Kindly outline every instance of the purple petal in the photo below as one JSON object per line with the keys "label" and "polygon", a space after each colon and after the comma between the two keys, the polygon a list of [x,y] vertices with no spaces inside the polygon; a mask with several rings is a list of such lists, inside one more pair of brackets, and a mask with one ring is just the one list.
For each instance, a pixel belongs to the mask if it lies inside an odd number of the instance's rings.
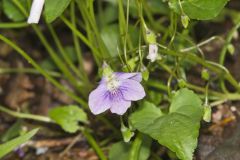
{"label": "purple petal", "polygon": [[129,79],[126,80],[121,83],[120,89],[123,95],[123,98],[126,100],[136,101],[144,98],[146,94],[145,93],[144,89],[140,83],[136,81]]}
{"label": "purple petal", "polygon": [[112,113],[115,113],[119,115],[123,115],[131,105],[131,101],[127,101],[123,99],[123,97],[119,98],[116,100],[115,98],[114,101],[112,103],[110,110]]}
{"label": "purple petal", "polygon": [[115,73],[118,79],[123,80],[129,79],[140,82],[142,81],[142,74],[140,72],[128,73],[121,72],[117,72]]}
{"label": "purple petal", "polygon": [[107,90],[106,85],[102,84],[100,85],[96,88],[96,89],[91,92],[89,96],[89,100],[88,102],[91,112],[96,115],[97,114],[99,114],[105,111],[111,107],[111,98],[108,91]]}

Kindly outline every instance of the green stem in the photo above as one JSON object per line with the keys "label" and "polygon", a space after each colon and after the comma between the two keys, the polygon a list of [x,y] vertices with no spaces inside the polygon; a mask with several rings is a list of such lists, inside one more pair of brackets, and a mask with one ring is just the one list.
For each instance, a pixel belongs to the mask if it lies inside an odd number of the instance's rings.
{"label": "green stem", "polygon": [[171,35],[171,39],[168,45],[169,48],[173,43],[176,35],[177,29],[177,14],[173,12],[171,14],[171,23],[170,32],[172,32]]}
{"label": "green stem", "polygon": [[[45,122],[49,123],[52,122],[54,123],[49,117],[41,116],[30,114],[22,113],[10,110],[5,107],[4,107],[0,105],[0,111],[1,111],[10,115],[17,118],[25,119],[29,119],[38,121]],[[87,129],[81,129],[81,130],[83,134],[86,138],[90,144],[94,149],[100,158],[102,160],[107,160],[107,159],[104,154],[100,147],[98,145],[96,141],[93,136],[89,133]]]}
{"label": "green stem", "polygon": [[[74,77],[68,69],[64,63],[63,64],[61,60],[58,56],[54,51],[47,41],[44,35],[41,31],[37,25],[32,25],[33,28],[42,43],[52,58],[55,63],[58,67],[63,73],[65,76],[65,77],[69,78],[70,82],[71,83],[77,88],[79,87],[78,83]],[[23,14],[27,17],[28,15],[27,11],[25,9],[19,1],[15,0],[13,0],[13,2]]]}
{"label": "green stem", "polygon": [[160,24],[162,23],[156,23],[156,19],[155,21],[154,19],[151,8],[146,1],[147,0],[143,0],[143,6],[144,12],[146,16],[149,21],[150,25],[155,29],[159,31],[165,32],[166,30],[166,28],[165,27]]}
{"label": "green stem", "polygon": [[164,50],[165,49],[161,50],[161,53],[174,56],[181,57],[189,60],[192,61],[196,62],[213,71],[219,74],[219,75],[223,75],[225,79],[229,81],[229,83],[233,86],[238,90],[240,90],[240,86],[236,80],[233,77],[227,69],[220,65],[212,62],[211,61],[207,61],[193,54],[189,53],[176,52],[168,49]]}
{"label": "green stem", "polygon": [[124,8],[123,0],[118,0],[118,12],[119,26],[119,30],[121,37],[121,43],[123,46],[123,51],[124,55],[125,63],[127,66],[129,70],[130,68],[130,67],[127,62],[128,62],[127,49],[128,46],[131,50],[133,47],[132,42],[129,35],[128,36],[129,20],[129,2],[130,4],[129,0],[127,0],[127,10],[126,17],[125,19]]}
{"label": "green stem", "polygon": [[37,64],[30,56],[15,44],[8,39],[3,36],[0,33],[0,40],[1,40],[9,45],[14,49],[23,57],[37,70],[48,80],[55,86],[59,89],[64,92],[70,97],[74,100],[76,101],[83,106],[83,107],[88,108],[88,107],[87,103],[83,100],[81,99],[72,92],[63,86],[48,74],[48,72],[46,71]]}
{"label": "green stem", "polygon": [[[220,55],[219,62],[221,65],[224,65],[226,54],[227,54],[228,46],[231,42],[233,37],[234,37],[234,33],[239,29],[240,25],[240,20],[230,31],[227,37],[224,45],[222,50],[221,51]],[[221,87],[223,91],[228,92],[225,85],[224,80],[221,80],[220,83]],[[239,90],[240,92],[240,89],[238,89]]]}
{"label": "green stem", "polygon": [[29,26],[30,25],[24,22],[12,22],[10,23],[0,23],[0,29],[8,29],[17,28],[21,28]]}
{"label": "green stem", "polygon": [[131,149],[130,153],[129,160],[139,160],[139,156],[140,150],[142,143],[142,134],[140,133],[139,132],[133,143]]}
{"label": "green stem", "polygon": [[50,118],[43,116],[34,115],[30,114],[22,113],[10,110],[11,109],[7,109],[7,108],[0,105],[0,111],[4,112],[14,117],[24,119],[28,119],[40,121],[47,122],[52,122]]}
{"label": "green stem", "polygon": [[129,5],[130,1],[128,0],[127,1],[127,8],[126,19],[126,23],[124,37],[124,47],[123,45],[124,49],[124,55],[126,63],[128,62],[127,51],[127,43],[128,35],[129,21]]}
{"label": "green stem", "polygon": [[[33,68],[0,68],[0,74],[4,74],[15,73],[21,73],[36,74],[41,74],[39,71]],[[46,71],[50,76],[55,77],[61,77],[62,75],[60,73],[51,71]]]}
{"label": "green stem", "polygon": [[85,7],[85,9],[82,10],[85,12],[86,12],[86,16],[88,17],[87,19],[90,25],[94,32],[95,36],[97,40],[98,46],[102,54],[106,56],[106,57],[103,58],[107,58],[111,55],[110,54],[107,48],[106,47],[105,43],[104,43],[100,34],[100,32],[97,27],[98,26],[96,22],[95,14],[94,9],[94,0],[84,0],[88,2],[87,6],[88,6],[89,9],[86,8],[86,6],[83,5],[83,7]]}
{"label": "green stem", "polygon": [[76,35],[77,36],[93,51],[94,55],[98,55],[99,56],[95,57],[96,64],[97,63],[100,67],[100,62],[98,58],[97,57],[101,57],[101,53],[93,46],[83,34],[79,31],[78,31],[76,27],[73,26],[75,25],[72,25],[70,21],[68,21],[65,17],[61,16],[62,21],[73,31]]}
{"label": "green stem", "polygon": [[121,133],[120,135],[118,128],[117,130],[116,126],[113,125],[108,119],[103,116],[97,116],[97,119],[101,121],[110,128],[112,129],[114,135],[119,136],[121,136]]}
{"label": "green stem", "polygon": [[51,24],[47,24],[48,27],[52,36],[59,51],[66,62],[76,75],[80,78],[82,78],[82,77],[79,71],[73,63],[72,60],[71,60],[69,55],[67,55],[67,54],[58,37],[57,34],[53,28]]}
{"label": "green stem", "polygon": [[81,129],[81,130],[83,134],[87,139],[87,140],[92,147],[96,152],[101,160],[107,160],[107,159],[104,154],[100,147],[94,138],[89,132],[87,129]]}
{"label": "green stem", "polygon": [[[76,34],[74,34],[76,33],[72,31],[73,37],[73,41],[75,48],[76,53],[78,58],[79,69],[81,72],[83,76],[83,79],[86,84],[89,84],[89,80],[87,74],[84,69],[83,62],[82,52],[81,49],[79,41]],[[71,21],[74,27],[76,28],[76,23],[75,8],[75,3],[74,0],[71,4],[71,11],[70,9],[71,13],[70,11],[71,18]]]}
{"label": "green stem", "polygon": [[224,45],[222,50],[221,51],[220,55],[219,62],[221,65],[224,65],[225,57],[226,57],[227,49],[228,45],[231,43],[233,36],[234,38],[234,33],[237,31],[240,26],[240,20],[230,31],[227,37]]}
{"label": "green stem", "polygon": [[[211,90],[209,90],[208,93],[210,95],[218,97],[218,99],[225,100],[239,101],[240,99],[240,94],[236,93],[222,93]],[[149,79],[147,84],[149,87],[153,87],[167,92],[168,90],[167,86],[163,84],[159,83],[159,81],[151,79]],[[197,86],[189,83],[186,83],[186,87],[187,87],[196,91],[199,92],[205,93],[206,91],[206,89],[202,87]]]}
{"label": "green stem", "polygon": [[29,15],[23,6],[20,2],[19,0],[14,0],[12,1],[17,8],[23,13],[25,17],[29,17],[27,16]]}
{"label": "green stem", "polygon": [[65,76],[65,77],[69,78],[69,82],[75,86],[77,88],[79,88],[79,84],[76,79],[68,69],[67,67],[62,61],[58,55],[52,48],[49,44],[45,37],[41,31],[38,26],[34,25],[32,25],[32,26],[40,40],[48,52],[55,63],[61,71],[62,71]]}
{"label": "green stem", "polygon": [[153,87],[167,92],[168,91],[168,87],[164,84],[161,83],[161,82],[154,80],[150,79],[147,81],[147,85],[150,87]]}
{"label": "green stem", "polygon": [[212,37],[194,46],[186,48],[180,50],[180,52],[188,52],[192,50],[196,49],[209,43],[214,40],[219,39],[219,37],[215,36]]}
{"label": "green stem", "polygon": [[[208,89],[208,93],[210,93],[212,95],[219,97],[223,99],[225,98],[231,100],[239,100],[240,98],[240,94],[231,93],[225,94],[211,90]],[[187,87],[188,87],[197,91],[199,91],[205,93],[206,91],[206,89],[198,86],[192,85],[194,84],[186,83]],[[162,63],[159,63],[160,66],[164,69],[171,75],[172,75],[176,78],[177,78],[176,74],[166,65]],[[155,87],[159,87],[159,88],[163,89],[165,88],[161,87],[161,84],[156,84]],[[153,82],[149,81],[154,84],[154,80]],[[166,92],[166,87],[165,90]]]}

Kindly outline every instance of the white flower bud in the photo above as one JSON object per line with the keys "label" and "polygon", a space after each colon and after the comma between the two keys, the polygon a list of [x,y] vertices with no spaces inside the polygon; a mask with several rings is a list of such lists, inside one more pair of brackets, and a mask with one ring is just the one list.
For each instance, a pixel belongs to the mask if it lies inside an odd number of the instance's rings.
{"label": "white flower bud", "polygon": [[149,52],[147,58],[148,59],[152,62],[156,61],[159,57],[158,54],[158,48],[157,44],[149,44]]}
{"label": "white flower bud", "polygon": [[45,0],[33,0],[33,2],[31,8],[30,14],[28,18],[28,23],[30,24],[34,23],[38,23],[41,15]]}

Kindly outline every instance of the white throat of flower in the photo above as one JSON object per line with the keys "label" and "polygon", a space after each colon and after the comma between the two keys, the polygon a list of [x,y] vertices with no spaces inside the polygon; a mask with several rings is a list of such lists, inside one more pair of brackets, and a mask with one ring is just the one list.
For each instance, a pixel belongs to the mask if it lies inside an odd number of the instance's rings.
{"label": "white throat of flower", "polygon": [[108,92],[109,90],[112,94],[116,93],[120,85],[120,82],[119,81],[114,74],[112,74],[106,77],[106,81]]}

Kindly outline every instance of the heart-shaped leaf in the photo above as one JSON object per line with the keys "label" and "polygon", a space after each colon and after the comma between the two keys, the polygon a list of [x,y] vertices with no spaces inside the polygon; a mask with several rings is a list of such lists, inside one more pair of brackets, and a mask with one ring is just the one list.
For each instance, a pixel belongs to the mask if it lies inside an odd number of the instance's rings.
{"label": "heart-shaped leaf", "polygon": [[66,131],[72,133],[76,132],[79,128],[78,122],[87,123],[87,116],[85,112],[80,108],[78,106],[72,105],[71,106],[57,107],[50,110],[49,115],[51,118],[52,119],[58,124]]}
{"label": "heart-shaped leaf", "polygon": [[133,113],[130,117],[130,121],[135,128],[144,133],[150,135],[154,139],[158,140],[159,143],[167,147],[171,150],[176,153],[179,158],[183,160],[192,160],[192,156],[195,149],[197,145],[197,140],[199,132],[200,124],[201,119],[203,114],[203,109],[200,98],[195,94],[191,91],[187,89],[182,89],[176,92],[174,96],[170,107],[169,114],[163,115],[161,111],[155,105],[148,102],[144,102],[140,109]]}
{"label": "heart-shaped leaf", "polygon": [[53,21],[63,13],[68,6],[70,4],[71,0],[46,0],[45,5],[45,9],[44,13],[46,17],[46,21],[49,23],[53,22]]}
{"label": "heart-shaped leaf", "polygon": [[[13,0],[3,0],[3,10],[6,16],[13,21],[19,21],[17,22],[25,20],[26,18],[24,15],[13,2]],[[27,6],[27,0],[19,0],[19,2],[25,9]]]}
{"label": "heart-shaped leaf", "polygon": [[[224,7],[229,0],[181,0],[181,4],[183,12],[189,17],[192,19],[204,20],[208,20],[213,18],[217,16]],[[179,0],[169,0],[169,7],[175,11],[176,12],[182,14],[181,11],[179,3]]]}

